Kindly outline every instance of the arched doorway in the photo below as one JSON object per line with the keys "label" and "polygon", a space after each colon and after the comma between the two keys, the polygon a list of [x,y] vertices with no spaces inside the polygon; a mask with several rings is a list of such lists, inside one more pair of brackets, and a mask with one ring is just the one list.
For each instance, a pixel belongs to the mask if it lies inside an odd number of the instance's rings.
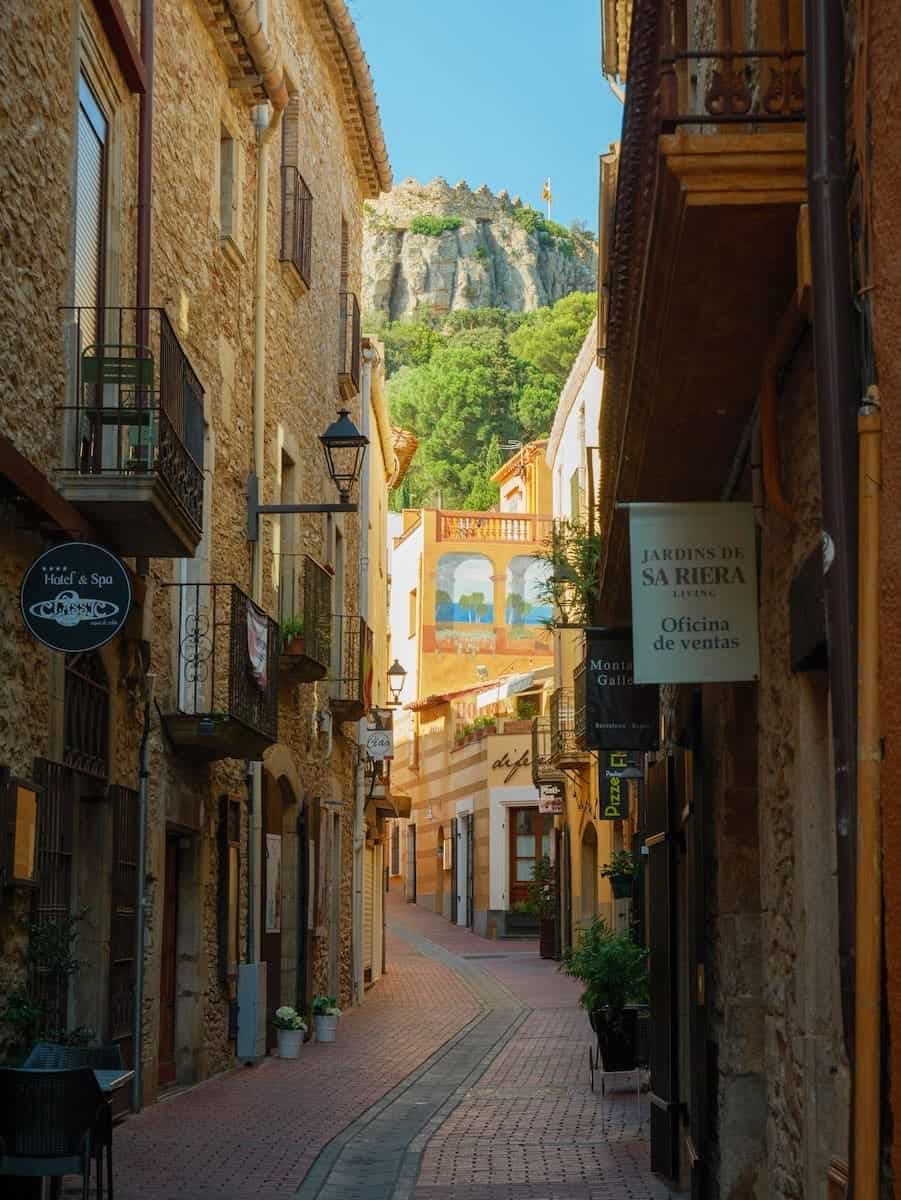
{"label": "arched doorway", "polygon": [[598,914],[598,843],[596,831],[593,823],[589,822],[583,831],[581,847],[581,917],[583,924],[589,924]]}

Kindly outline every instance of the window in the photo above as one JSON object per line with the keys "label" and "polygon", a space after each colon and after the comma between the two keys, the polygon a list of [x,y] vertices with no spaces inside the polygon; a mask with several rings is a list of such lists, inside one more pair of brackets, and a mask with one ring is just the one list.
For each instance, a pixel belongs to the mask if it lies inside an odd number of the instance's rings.
{"label": "window", "polygon": [[342,216],[341,223],[340,264],[340,289],[343,293],[349,290],[349,232],[347,220]]}
{"label": "window", "polygon": [[408,636],[412,638],[416,636],[417,630],[417,589],[413,589],[409,592],[408,605]]}
{"label": "window", "polygon": [[309,287],[311,272],[312,196],[299,170],[299,97],[292,96],[285,111],[282,126],[281,219],[280,261],[292,263],[304,284]]}
{"label": "window", "polygon": [[235,142],[228,130],[222,127],[220,133],[219,176],[219,220],[221,237],[235,239],[237,230],[236,208],[237,200],[237,154]]}
{"label": "window", "polygon": [[539,858],[552,856],[552,842],[553,815],[540,813],[537,806],[514,808],[509,809],[510,847],[510,869],[509,898],[511,904],[528,900],[528,886],[534,878],[534,869]]}
{"label": "window", "polygon": [[[75,241],[74,299],[75,305],[95,309],[102,308],[104,301],[105,222],[108,122],[87,80],[82,75],[79,80]],[[83,314],[81,324],[83,339],[86,345],[102,336],[94,314]]]}

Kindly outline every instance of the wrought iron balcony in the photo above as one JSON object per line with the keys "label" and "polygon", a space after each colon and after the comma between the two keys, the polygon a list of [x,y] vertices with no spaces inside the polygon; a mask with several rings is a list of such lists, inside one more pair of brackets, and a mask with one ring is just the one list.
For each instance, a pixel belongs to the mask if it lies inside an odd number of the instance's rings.
{"label": "wrought iron balcony", "polygon": [[551,724],[549,716],[537,716],[532,718],[531,737],[531,760],[532,780],[535,787],[540,787],[542,783],[560,782],[563,777],[552,761],[551,742]]}
{"label": "wrought iron balcony", "polygon": [[282,554],[279,559],[278,609],[281,632],[280,677],[283,683],[312,682],[324,678],[328,673],[331,660],[331,574],[307,554]]}
{"label": "wrought iron balcony", "polygon": [[[660,128],[667,133],[679,126],[744,126],[804,122],[805,116],[804,52],[801,31],[793,29],[789,0],[778,0],[772,16],[778,28],[744,28],[745,18],[729,0],[718,0],[712,33],[713,47],[694,48],[664,41],[660,60],[658,86]],[[667,15],[663,30],[679,30],[678,19],[672,23]]]}
{"label": "wrought iron balcony", "polygon": [[335,718],[340,721],[358,720],[372,708],[372,632],[360,616],[341,614],[333,618],[331,681],[330,686],[330,708]]}
{"label": "wrought iron balcony", "polygon": [[161,716],[168,737],[178,752],[201,763],[224,758],[260,759],[265,749],[277,740],[277,698],[280,639],[277,622],[257,608],[242,590],[229,583],[167,584],[174,592],[173,618],[177,637],[177,667],[174,689]]}
{"label": "wrought iron balcony", "polygon": [[573,675],[574,718],[574,734],[577,747],[582,750],[586,750],[587,710],[587,664],[584,660],[575,667]]}
{"label": "wrought iron balcony", "polygon": [[358,394],[360,377],[361,345],[361,328],[359,304],[356,295],[351,292],[340,292],[339,357],[338,377],[341,393],[345,400],[350,400]]}
{"label": "wrought iron balcony", "polygon": [[286,165],[281,167],[282,199],[280,261],[292,263],[302,281],[309,288],[311,279],[312,196],[303,178],[295,167]]}
{"label": "wrought iron balcony", "polygon": [[121,553],[163,557],[191,557],[201,537],[203,522],[203,390],[163,308],[76,308],[64,309],[64,339],[67,367],[66,399],[61,408],[63,419],[63,459],[60,471],[60,491],[89,516]]}
{"label": "wrought iron balcony", "polygon": [[573,689],[558,688],[551,694],[550,709],[550,725],[551,761],[556,767],[579,766],[588,761],[590,755],[579,747],[575,733],[575,709]]}

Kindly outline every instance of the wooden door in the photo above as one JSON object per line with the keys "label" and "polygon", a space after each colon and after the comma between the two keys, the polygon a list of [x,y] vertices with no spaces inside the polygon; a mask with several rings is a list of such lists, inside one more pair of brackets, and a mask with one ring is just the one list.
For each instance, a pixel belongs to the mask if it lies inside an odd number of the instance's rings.
{"label": "wooden door", "polygon": [[465,817],[466,859],[465,863],[466,869],[466,923],[469,929],[474,929],[474,814],[469,812]]}
{"label": "wooden door", "polygon": [[108,1010],[108,1040],[119,1044],[124,1066],[130,1069],[134,1067],[134,1039],[136,974],[137,892],[139,880],[138,848],[139,840],[137,791],[121,786],[110,786],[109,793],[113,814],[113,852]]}
{"label": "wooden door", "polygon": [[510,905],[528,900],[529,885],[533,881],[535,865],[542,856],[550,858],[553,817],[549,814],[541,814],[536,806],[513,808],[509,810],[510,843],[509,900]]}
{"label": "wooden door", "polygon": [[678,1141],[677,1012],[676,949],[673,897],[674,856],[672,811],[673,797],[673,764],[671,755],[651,765],[648,770],[646,845],[648,849],[647,884],[651,1037],[650,1060],[650,1129],[652,1170],[671,1180],[678,1179],[679,1150]]}
{"label": "wooden door", "polygon": [[451,859],[450,882],[450,920],[455,925],[458,920],[458,850],[459,820],[455,818],[451,822]]}
{"label": "wooden door", "polygon": [[267,1021],[266,1044],[267,1052],[277,1045],[277,1035],[271,1019],[272,1014],[281,1004],[281,971],[282,871],[281,857],[282,843],[282,801],[278,783],[264,776],[261,914],[261,960],[266,963],[267,995]]}
{"label": "wooden door", "polygon": [[166,838],[163,918],[160,985],[160,1019],[158,1069],[158,1082],[160,1087],[171,1085],[176,1080],[175,1046],[176,1026],[177,962],[178,880],[178,836],[169,834]]}

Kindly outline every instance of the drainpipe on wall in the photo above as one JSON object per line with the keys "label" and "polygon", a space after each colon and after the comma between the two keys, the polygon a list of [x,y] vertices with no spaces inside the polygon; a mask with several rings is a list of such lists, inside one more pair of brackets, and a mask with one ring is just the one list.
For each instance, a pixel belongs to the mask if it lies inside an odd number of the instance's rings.
{"label": "drainpipe on wall", "polygon": [[[814,323],[815,369],[823,517],[826,544],[825,589],[835,780],[839,954],[844,1038],[853,1076],[855,1055],[855,901],[857,813],[856,779],[857,711],[857,405],[851,343],[851,289],[847,224],[844,98],[844,31],[841,5],[834,0],[804,0],[809,111],[806,126]],[[853,1194],[853,1162],[858,1152],[852,1136],[849,1140]],[[852,1090],[852,1128],[856,1099]]]}
{"label": "drainpipe on wall", "polygon": [[858,861],[856,903],[856,1005],[854,1095],[854,1195],[860,1200],[878,1200],[880,1189],[882,966],[882,863],[880,829],[881,741],[879,679],[881,436],[881,418],[876,388],[872,388],[859,413],[859,692],[857,788],[858,824]]}
{"label": "drainpipe on wall", "polygon": [[146,938],[146,919],[148,907],[146,894],[147,810],[149,771],[149,738],[151,722],[151,711],[155,686],[155,674],[148,672],[144,674],[144,721],[139,753],[139,775],[137,828],[138,832],[136,898],[136,941],[135,948],[136,962],[135,985],[134,1040],[134,1076],[132,1088],[132,1107],[135,1112],[140,1112],[143,1106],[143,1008],[145,969],[144,961]]}
{"label": "drainpipe on wall", "polygon": [[[365,838],[365,782],[364,763],[368,718],[368,713],[358,723],[355,781],[354,847],[353,864],[353,999],[355,1004],[361,1003],[364,995],[363,938],[364,932],[364,898],[363,894]],[[359,612],[364,621],[369,622],[368,599],[369,559],[368,534],[370,499],[369,491],[371,460],[368,453],[364,458],[360,486],[360,506],[359,525],[361,541],[359,588]],[[371,347],[364,347],[362,353],[361,398],[361,433],[372,442],[370,421],[372,372],[375,354]]]}

